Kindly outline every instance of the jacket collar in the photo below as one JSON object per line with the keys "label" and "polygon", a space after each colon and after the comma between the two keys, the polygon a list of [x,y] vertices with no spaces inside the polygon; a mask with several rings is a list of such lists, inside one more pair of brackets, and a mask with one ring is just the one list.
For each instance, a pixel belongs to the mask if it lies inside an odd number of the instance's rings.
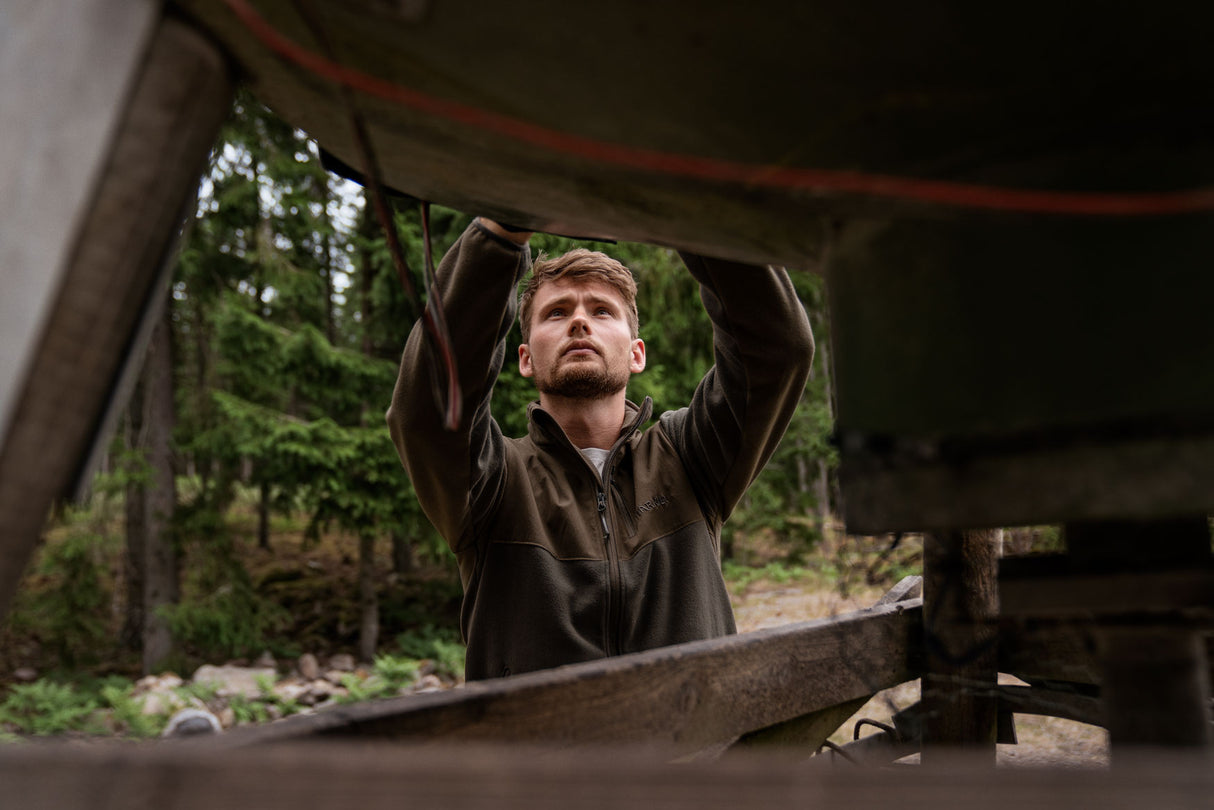
{"label": "jacket collar", "polygon": [[[538,446],[558,444],[574,447],[563,430],[552,416],[539,405],[538,401],[532,401],[528,407],[528,435]],[[616,441],[611,450],[613,456],[618,447],[634,434],[652,415],[652,399],[647,396],[639,406],[631,401],[625,401],[626,411],[623,425]]]}

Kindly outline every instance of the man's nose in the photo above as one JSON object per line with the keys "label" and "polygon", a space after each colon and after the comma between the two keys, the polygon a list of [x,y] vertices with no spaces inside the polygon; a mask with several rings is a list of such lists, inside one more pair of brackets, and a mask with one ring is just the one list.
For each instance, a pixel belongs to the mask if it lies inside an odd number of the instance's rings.
{"label": "man's nose", "polygon": [[587,311],[581,307],[577,307],[574,311],[570,319],[569,326],[571,334],[588,332],[590,321]]}

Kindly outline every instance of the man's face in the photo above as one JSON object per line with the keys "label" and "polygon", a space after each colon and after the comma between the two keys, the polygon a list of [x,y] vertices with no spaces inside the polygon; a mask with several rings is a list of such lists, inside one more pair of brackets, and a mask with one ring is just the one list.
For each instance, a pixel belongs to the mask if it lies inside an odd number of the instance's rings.
{"label": "man's face", "polygon": [[533,296],[529,343],[519,346],[519,367],[523,377],[533,377],[539,393],[575,399],[593,399],[609,396],[624,389],[632,373],[641,372],[645,366],[645,347],[640,339],[632,338],[624,303],[618,292],[609,285],[600,281],[563,279],[542,285]]}

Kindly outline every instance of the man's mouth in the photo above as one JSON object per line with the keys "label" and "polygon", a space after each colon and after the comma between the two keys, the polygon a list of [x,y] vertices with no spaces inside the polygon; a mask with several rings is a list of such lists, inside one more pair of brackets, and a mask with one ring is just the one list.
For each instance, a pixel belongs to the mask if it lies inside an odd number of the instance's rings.
{"label": "man's mouth", "polygon": [[591,343],[583,341],[576,341],[569,344],[563,352],[563,356],[580,356],[597,355],[599,350]]}

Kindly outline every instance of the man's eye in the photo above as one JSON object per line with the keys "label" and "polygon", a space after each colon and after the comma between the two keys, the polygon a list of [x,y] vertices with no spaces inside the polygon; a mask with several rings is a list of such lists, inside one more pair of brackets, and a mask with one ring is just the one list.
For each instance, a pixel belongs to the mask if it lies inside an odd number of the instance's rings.
{"label": "man's eye", "polygon": [[611,316],[611,310],[605,307],[599,307],[595,314],[606,315]]}
{"label": "man's eye", "polygon": [[559,317],[564,315],[564,311],[560,309],[553,309],[548,312],[547,317]]}

